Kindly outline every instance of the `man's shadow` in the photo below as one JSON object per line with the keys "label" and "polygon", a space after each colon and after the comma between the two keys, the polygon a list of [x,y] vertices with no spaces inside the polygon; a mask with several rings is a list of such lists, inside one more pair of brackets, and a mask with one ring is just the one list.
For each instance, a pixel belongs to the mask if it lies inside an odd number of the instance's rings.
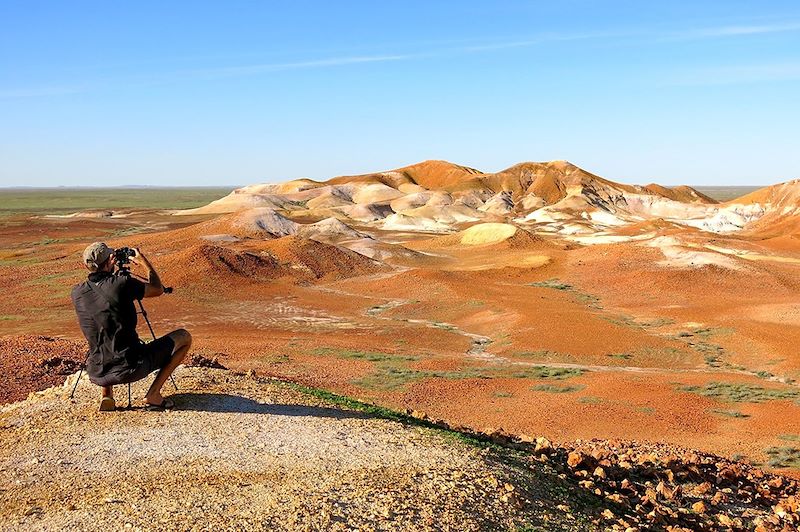
{"label": "man's shadow", "polygon": [[285,416],[296,416],[300,417],[307,416],[340,419],[352,418],[359,419],[369,419],[371,416],[361,412],[324,407],[290,404],[277,404],[261,403],[245,397],[221,393],[178,393],[170,396],[175,402],[175,410],[227,413],[266,414]]}

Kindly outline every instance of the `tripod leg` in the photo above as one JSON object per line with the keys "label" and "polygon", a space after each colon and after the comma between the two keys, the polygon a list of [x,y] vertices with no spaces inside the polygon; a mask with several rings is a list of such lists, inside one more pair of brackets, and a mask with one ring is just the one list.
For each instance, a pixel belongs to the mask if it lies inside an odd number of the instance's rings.
{"label": "tripod leg", "polygon": [[[140,310],[139,312],[143,317],[146,323],[154,341],[157,339],[150,321],[141,301],[142,300],[137,300],[138,305]],[[170,379],[176,391],[178,390],[178,388],[173,375],[170,375]]]}
{"label": "tripod leg", "polygon": [[78,378],[77,378],[73,387],[70,395],[70,399],[74,398],[74,394],[82,376],[83,368],[81,368],[79,372]]}
{"label": "tripod leg", "polygon": [[132,408],[131,391],[131,383],[128,383],[127,388],[128,386],[128,403],[127,408],[130,409]]}
{"label": "tripod leg", "polygon": [[74,394],[79,383],[83,372],[83,370],[87,363],[89,354],[87,352],[87,354],[82,367],[80,369],[78,377],[76,380],[70,395],[70,399],[74,398]]}

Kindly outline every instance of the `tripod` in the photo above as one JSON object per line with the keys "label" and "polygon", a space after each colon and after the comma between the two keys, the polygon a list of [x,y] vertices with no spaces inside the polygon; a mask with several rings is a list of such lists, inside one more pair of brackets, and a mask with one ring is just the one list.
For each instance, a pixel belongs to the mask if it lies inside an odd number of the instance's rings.
{"label": "tripod", "polygon": [[[136,300],[140,309],[136,314],[141,314],[145,321],[151,334],[154,342],[157,339],[147,313],[144,308],[141,300]],[[174,375],[170,374],[170,379],[176,391],[178,390],[177,384],[174,379]],[[164,287],[164,293],[172,293],[173,289],[172,287]],[[128,383],[128,388],[129,408],[130,406],[130,383]]]}
{"label": "tripod", "polygon": [[[147,313],[142,303],[141,299],[136,299],[139,309],[136,313],[142,315],[146,323],[154,341],[157,339]],[[70,399],[73,398],[84,369],[87,365],[89,353],[87,353],[86,357],[70,394]],[[131,382],[127,382],[128,402],[126,409],[132,409]],[[131,275],[130,270],[121,264],[117,274],[121,275]],[[173,375],[171,373],[170,379],[177,392],[178,388]],[[164,293],[171,294],[173,291],[173,287],[164,287]]]}

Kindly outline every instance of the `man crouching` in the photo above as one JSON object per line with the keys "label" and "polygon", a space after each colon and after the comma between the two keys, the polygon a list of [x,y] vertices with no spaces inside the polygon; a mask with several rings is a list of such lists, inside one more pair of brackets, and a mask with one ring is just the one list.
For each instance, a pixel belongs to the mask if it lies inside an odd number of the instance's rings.
{"label": "man crouching", "polygon": [[129,261],[144,268],[148,281],[144,282],[121,271],[114,273],[117,260],[114,250],[104,243],[96,242],[85,248],[82,261],[90,271],[87,280],[75,286],[71,295],[81,329],[89,345],[87,372],[91,382],[102,387],[100,411],[113,411],[116,407],[113,396],[113,385],[130,383],[142,379],[154,371],[159,371],[145,397],[147,410],[162,410],[174,408],[173,400],[162,398],[161,388],[186,355],[191,345],[191,335],[184,329],[176,330],[149,343],[143,343],[136,332],[137,314],[133,301],[163,295],[164,288],[158,275],[146,257],[136,248],[131,253]]}

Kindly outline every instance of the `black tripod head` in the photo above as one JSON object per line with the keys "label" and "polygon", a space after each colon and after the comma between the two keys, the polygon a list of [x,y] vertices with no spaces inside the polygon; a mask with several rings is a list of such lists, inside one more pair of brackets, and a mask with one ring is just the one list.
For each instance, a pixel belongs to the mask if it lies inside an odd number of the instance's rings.
{"label": "black tripod head", "polygon": [[[130,263],[125,263],[123,264],[118,264],[116,275],[127,276],[131,276],[132,274],[130,270]],[[174,292],[174,288],[170,286],[164,286],[163,289],[164,294],[171,294]]]}

